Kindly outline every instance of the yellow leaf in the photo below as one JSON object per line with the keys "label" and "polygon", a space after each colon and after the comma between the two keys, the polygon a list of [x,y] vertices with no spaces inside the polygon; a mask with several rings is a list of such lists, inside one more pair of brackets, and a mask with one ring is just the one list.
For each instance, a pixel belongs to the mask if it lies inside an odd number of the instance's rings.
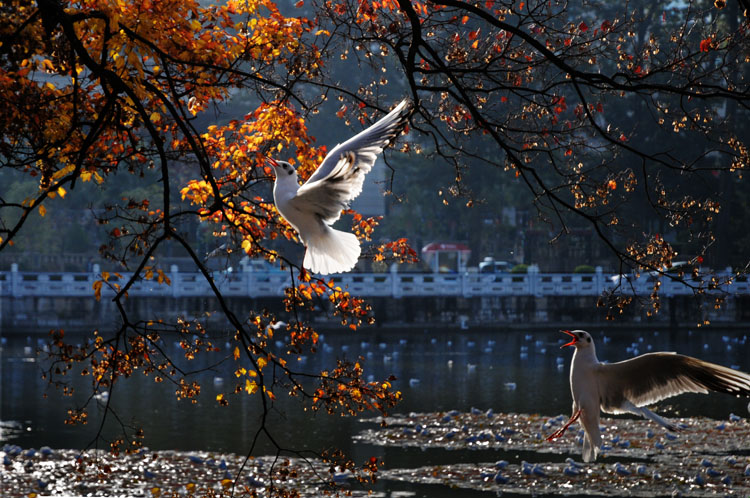
{"label": "yellow leaf", "polygon": [[39,213],[43,218],[46,214],[46,209],[44,205],[39,205],[38,210]]}
{"label": "yellow leaf", "polygon": [[150,120],[153,122],[159,122],[161,118],[160,114],[156,113],[158,112],[153,112],[150,116]]}
{"label": "yellow leaf", "polygon": [[235,360],[238,360],[240,356],[240,352],[239,347],[235,347],[233,355]]}
{"label": "yellow leaf", "polygon": [[259,369],[263,369],[266,365],[267,364],[267,360],[263,358],[258,358],[257,362],[258,364]]}
{"label": "yellow leaf", "polygon": [[44,87],[50,89],[50,90],[54,90],[56,89],[55,85],[50,82],[46,82],[48,83],[45,83]]}
{"label": "yellow leaf", "polygon": [[328,35],[330,36],[330,32],[327,30],[325,30],[321,29],[316,32],[315,35],[316,36],[323,34]]}
{"label": "yellow leaf", "polygon": [[[67,174],[71,172],[75,169],[75,165],[71,164],[57,171],[52,175],[52,180],[56,180]],[[61,186],[58,190],[62,189],[62,187]],[[65,196],[61,194],[59,194],[63,197]]]}
{"label": "yellow leaf", "polygon": [[224,396],[223,394],[218,394],[216,397],[216,401],[220,401],[219,402],[223,400]]}
{"label": "yellow leaf", "polygon": [[107,271],[101,273],[102,279],[107,282],[110,276],[109,272],[105,272]]}
{"label": "yellow leaf", "polygon": [[248,394],[253,394],[258,391],[258,386],[256,382],[248,380],[246,380],[245,389]]}
{"label": "yellow leaf", "polygon": [[67,192],[63,187],[59,187],[57,190],[57,194],[60,195],[61,198],[64,198],[67,193]]}
{"label": "yellow leaf", "polygon": [[94,282],[92,286],[95,293],[95,297],[98,302],[101,298],[101,291],[103,282],[100,280],[98,280]]}

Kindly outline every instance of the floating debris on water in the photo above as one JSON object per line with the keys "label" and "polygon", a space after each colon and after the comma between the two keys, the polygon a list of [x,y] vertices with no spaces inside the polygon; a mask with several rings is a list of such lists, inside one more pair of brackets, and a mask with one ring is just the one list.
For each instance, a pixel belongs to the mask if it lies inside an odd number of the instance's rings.
{"label": "floating debris on water", "polygon": [[260,488],[267,488],[273,477],[273,484],[298,493],[303,497],[318,497],[335,490],[328,484],[333,481],[343,493],[362,498],[369,496],[365,486],[350,487],[347,482],[353,475],[348,471],[329,473],[330,466],[319,460],[309,459],[262,457],[245,460],[245,456],[204,452],[144,451],[134,454],[116,456],[100,450],[55,450],[51,452],[17,452],[15,447],[6,444],[0,451],[7,463],[2,468],[2,498],[24,498],[36,495],[117,497],[128,496],[152,497],[159,496],[249,496],[254,492],[267,496]]}
{"label": "floating debris on water", "polygon": [[[484,463],[459,463],[410,469],[384,469],[378,474],[381,479],[427,484],[442,484],[450,487],[530,495],[567,495],[648,496],[680,494],[684,496],[750,496],[750,456],[747,445],[750,440],[750,421],[743,419],[730,421],[718,428],[715,420],[703,418],[674,419],[675,424],[682,428],[679,439],[665,431],[651,428],[652,422],[640,419],[605,418],[601,421],[605,449],[598,461],[588,464],[580,463],[569,457],[563,462],[530,462],[511,459],[520,451],[537,453],[541,460],[544,454],[570,454],[580,458],[580,443],[573,429],[552,443],[539,435],[546,436],[567,417],[492,412],[495,416],[488,418],[480,408],[467,413],[447,412],[420,413],[362,420],[364,422],[385,424],[376,429],[367,429],[355,436],[355,441],[384,446],[476,450],[496,450],[508,460]],[[414,431],[405,433],[404,428],[429,428],[429,437],[424,437]],[[452,437],[460,432],[463,437]]]}
{"label": "floating debris on water", "polygon": [[[367,428],[354,437],[355,442],[381,446],[443,450],[486,450],[456,453],[454,463],[411,468],[379,467],[378,474],[380,490],[396,481],[414,485],[442,485],[455,489],[458,497],[463,489],[522,495],[653,496],[750,496],[750,419],[732,418],[719,429],[716,420],[701,418],[673,419],[674,424],[683,427],[677,439],[645,419],[606,418],[601,420],[605,450],[595,463],[580,463],[580,431],[572,430],[551,443],[544,438],[561,425],[568,417],[505,413],[476,407],[466,414],[455,410],[430,413],[416,413],[361,420],[377,428]],[[348,486],[344,491],[356,497],[368,497],[368,487],[352,484],[351,474],[340,468],[329,474],[330,466],[313,459],[258,457],[245,461],[245,456],[210,452],[142,451],[136,454],[115,456],[101,451],[58,450],[43,446],[37,450],[7,444],[0,449],[4,497],[23,498],[37,494],[95,496],[155,496],[154,488],[160,496],[230,496],[243,496],[255,492],[265,497],[263,489],[285,476],[296,476],[280,484],[304,497],[322,496],[332,483]],[[370,497],[396,497],[396,491],[375,491]]]}

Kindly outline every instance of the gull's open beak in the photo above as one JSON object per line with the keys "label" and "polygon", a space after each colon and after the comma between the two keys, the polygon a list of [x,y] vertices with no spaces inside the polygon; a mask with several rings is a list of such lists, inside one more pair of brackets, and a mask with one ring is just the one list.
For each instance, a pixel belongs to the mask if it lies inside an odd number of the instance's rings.
{"label": "gull's open beak", "polygon": [[561,349],[568,346],[573,346],[577,343],[578,339],[575,335],[568,330],[560,330],[560,332],[564,333],[572,337],[574,339],[573,340],[561,346]]}
{"label": "gull's open beak", "polygon": [[273,159],[269,157],[266,157],[266,162],[271,166],[275,168],[278,167],[278,163]]}

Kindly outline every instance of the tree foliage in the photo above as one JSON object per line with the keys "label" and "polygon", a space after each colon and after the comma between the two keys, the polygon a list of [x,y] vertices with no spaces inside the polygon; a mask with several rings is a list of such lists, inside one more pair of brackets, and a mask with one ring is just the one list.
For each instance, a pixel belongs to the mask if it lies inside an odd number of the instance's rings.
{"label": "tree foliage", "polygon": [[[235,0],[207,5],[191,0],[77,0],[11,0],[0,6],[0,165],[6,178],[33,178],[39,185],[22,200],[0,191],[0,251],[12,245],[29,226],[32,214],[46,216],[53,199],[67,201],[82,191],[81,183],[107,185],[122,175],[159,179],[156,194],[151,183],[122,199],[114,199],[98,217],[109,237],[99,252],[134,275],[127,281],[115,272],[104,272],[91,293],[111,287],[122,325],[77,348],[66,342],[62,331],[55,331],[50,382],[66,384],[63,374],[79,363],[96,387],[116,392],[117,382],[141,370],[160,382],[173,382],[178,398],[193,399],[201,392],[199,382],[160,348],[166,334],[177,334],[187,360],[203,353],[237,363],[235,393],[257,397],[262,415],[257,434],[273,439],[265,424],[273,400],[282,392],[303,398],[311,408],[346,414],[368,409],[386,411],[401,397],[388,381],[364,382],[360,362],[342,362],[324,372],[299,372],[269,347],[277,318],[261,311],[239,317],[220,293],[202,259],[180,226],[199,221],[232,250],[282,264],[293,278],[285,296],[288,351],[315,350],[318,335],[298,311],[326,306],[350,328],[372,319],[367,303],[329,281],[314,278],[275,250],[273,241],[297,239],[266,197],[271,176],[263,158],[272,153],[293,163],[305,179],[327,153],[308,129],[309,122],[339,118],[349,123],[369,123],[406,92],[416,104],[409,140],[400,150],[437,159],[434,168],[450,168],[455,179],[442,195],[473,200],[472,183],[464,181],[467,168],[498,168],[525,186],[541,218],[564,235],[572,225],[590,225],[626,269],[661,272],[665,278],[681,279],[701,292],[718,285],[711,277],[694,280],[665,272],[678,255],[673,241],[681,238],[690,244],[695,271],[714,243],[717,224],[725,214],[722,196],[740,191],[748,160],[748,24],[737,3],[690,1],[683,4],[489,0],[473,2],[454,0],[313,0],[286,14],[272,0]],[[131,320],[124,305],[130,288],[141,279],[170,283],[158,260],[166,244],[180,245],[211,285],[232,338],[229,350],[219,349],[199,321]],[[255,103],[242,118],[202,128],[198,120],[242,91],[250,93]],[[375,259],[413,259],[413,252],[402,238],[373,249]],[[354,215],[354,231],[368,240],[379,221]],[[112,449],[137,447],[138,438],[112,441]],[[86,406],[71,411],[70,422],[86,422]],[[601,301],[617,310],[625,301],[615,294]],[[651,216],[635,216],[633,206],[648,204]],[[231,403],[230,392],[216,398],[219,404]],[[658,311],[658,281],[651,302]]]}
{"label": "tree foliage", "polygon": [[[391,62],[417,99],[420,118],[414,126],[430,139],[421,147],[454,165],[456,182],[447,192],[455,196],[472,196],[463,180],[464,168],[484,165],[505,170],[522,181],[533,196],[540,218],[564,236],[572,226],[589,226],[620,261],[620,271],[657,271],[666,277],[680,279],[700,293],[717,287],[711,275],[691,281],[664,272],[679,255],[674,243],[683,245],[696,271],[716,241],[715,232],[729,221],[722,216],[722,198],[739,189],[748,163],[748,23],[736,3],[688,1],[683,5],[633,1],[621,6],[604,3],[486,1],[465,3],[459,0],[359,2],[331,0],[317,4],[322,20],[341,43],[334,50],[343,51],[352,46],[359,62],[385,68]],[[368,101],[378,94],[374,84],[360,88],[351,99]],[[616,295],[601,302],[617,309],[625,302]],[[659,305],[657,283],[651,301],[656,311]]]}

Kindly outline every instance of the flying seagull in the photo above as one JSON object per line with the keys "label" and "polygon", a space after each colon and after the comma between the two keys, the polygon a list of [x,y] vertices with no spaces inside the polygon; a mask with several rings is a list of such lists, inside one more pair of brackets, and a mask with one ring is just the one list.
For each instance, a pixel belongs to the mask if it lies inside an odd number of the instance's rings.
{"label": "flying seagull", "polygon": [[674,432],[677,428],[644,406],[686,392],[707,394],[710,390],[736,395],[750,396],[750,375],[726,367],[670,352],[649,353],[616,363],[605,364],[598,361],[593,340],[588,332],[581,330],[570,331],[562,330],[573,339],[561,347],[574,346],[575,350],[571,364],[570,383],[573,400],[572,415],[569,421],[560,429],[548,437],[548,442],[561,436],[570,425],[579,418],[585,433],[583,445],[583,461],[588,462],[595,460],[602,444],[599,426],[600,410],[610,414],[628,413],[640,415],[657,423]]}
{"label": "flying seagull", "polygon": [[340,216],[342,210],[361,193],[365,175],[371,170],[378,155],[400,132],[405,125],[410,111],[409,100],[404,100],[389,113],[367,129],[333,148],[306,182],[300,187],[296,171],[288,162],[269,159],[276,176],[273,190],[274,202],[279,213],[298,233],[306,249],[303,266],[319,274],[329,274],[349,271],[355,266],[361,251],[356,235],[336,230],[330,227]]}

